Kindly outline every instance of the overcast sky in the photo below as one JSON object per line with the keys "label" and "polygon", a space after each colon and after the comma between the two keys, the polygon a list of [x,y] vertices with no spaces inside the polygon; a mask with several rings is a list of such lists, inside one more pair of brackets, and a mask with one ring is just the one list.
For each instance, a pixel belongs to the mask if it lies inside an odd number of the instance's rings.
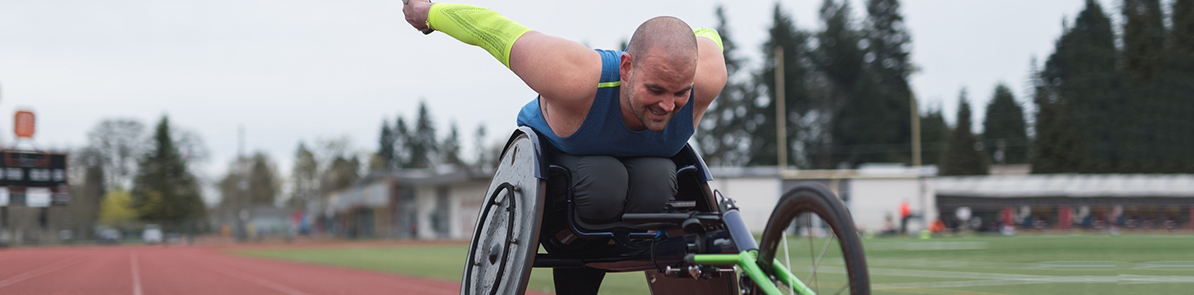
{"label": "overcast sky", "polygon": [[[269,152],[287,173],[297,142],[348,136],[359,151],[375,150],[381,121],[414,116],[419,100],[426,100],[442,135],[454,121],[467,145],[478,125],[487,125],[490,142],[500,141],[514,128],[517,111],[536,95],[482,49],[462,44],[439,32],[426,37],[405,23],[398,0],[377,1],[247,0],[161,1],[140,0],[84,1],[0,0],[0,118],[9,118],[18,108],[35,110],[39,129],[34,141],[39,148],[60,150],[85,145],[85,133],[103,118],[136,118],[151,127],[165,113],[175,126],[192,130],[201,135],[212,155],[202,170],[210,180],[220,176],[237,152],[237,126],[245,127],[247,150]],[[1083,0],[1003,0],[995,1],[917,0],[903,2],[903,12],[913,40],[912,60],[921,70],[912,77],[912,87],[925,105],[943,106],[952,123],[959,89],[968,88],[977,123],[996,83],[1005,81],[1027,107],[1026,82],[1032,56],[1044,61],[1061,33],[1062,17],[1072,19],[1082,8]],[[715,27],[714,7],[725,4],[734,39],[757,69],[773,5],[773,1],[571,1],[549,0],[510,1],[476,0],[468,3],[491,8],[533,29],[600,48],[614,48],[644,20],[657,15],[675,15],[695,27]],[[784,0],[781,5],[794,17],[800,30],[818,30],[816,14],[822,0]],[[11,119],[0,119],[0,145],[12,145]],[[864,15],[864,1],[853,1],[857,21]],[[1118,2],[1102,1],[1106,11],[1117,12]]]}

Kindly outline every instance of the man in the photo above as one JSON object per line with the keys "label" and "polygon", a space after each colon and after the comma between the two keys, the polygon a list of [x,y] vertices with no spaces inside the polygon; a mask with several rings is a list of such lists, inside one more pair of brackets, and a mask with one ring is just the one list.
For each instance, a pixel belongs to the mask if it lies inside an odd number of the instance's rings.
{"label": "man", "polygon": [[[580,225],[618,222],[622,213],[665,211],[665,205],[676,193],[675,164],[668,158],[679,152],[694,132],[704,112],[726,83],[726,67],[721,51],[721,41],[716,31],[705,28],[694,30],[675,17],[657,17],[644,22],[635,32],[626,51],[592,50],[579,43],[534,31],[487,9],[465,4],[431,3],[426,0],[411,0],[402,8],[407,21],[416,29],[425,33],[441,31],[463,42],[484,48],[523,80],[539,97],[524,106],[518,117],[518,125],[532,127],[549,142],[550,161],[568,168],[572,174],[573,197]],[[591,269],[555,269],[554,274],[558,294],[595,294],[605,272]]]}

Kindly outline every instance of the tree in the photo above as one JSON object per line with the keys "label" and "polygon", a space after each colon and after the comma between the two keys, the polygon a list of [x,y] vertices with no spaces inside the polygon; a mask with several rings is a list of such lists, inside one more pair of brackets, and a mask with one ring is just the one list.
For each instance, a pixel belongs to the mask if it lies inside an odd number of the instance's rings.
{"label": "tree", "polygon": [[[717,30],[722,39],[723,55],[727,69],[727,84],[708,108],[696,133],[703,157],[707,164],[714,166],[741,166],[751,160],[750,148],[752,140],[750,129],[756,129],[760,126],[753,119],[758,113],[753,101],[760,95],[748,75],[740,75],[739,71],[745,66],[746,60],[736,55],[737,46],[728,27],[724,7],[719,5],[715,12],[718,21]],[[753,128],[747,128],[748,123]],[[777,8],[776,15],[780,16]]]}
{"label": "tree", "polygon": [[1031,173],[1036,174],[1062,173],[1077,172],[1084,161],[1085,155],[1085,149],[1081,143],[1081,134],[1071,124],[1069,106],[1063,103],[1061,97],[1052,91],[1050,85],[1046,84],[1040,79],[1034,79],[1035,96],[1034,98],[1038,111],[1036,116],[1034,150],[1030,157],[1031,167]]}
{"label": "tree", "polygon": [[136,173],[137,157],[145,150],[144,127],[143,123],[130,119],[105,119],[93,127],[87,134],[88,142],[88,147],[92,149],[97,153],[100,166],[104,171],[105,178],[103,184],[105,188],[126,188],[131,184],[132,178]]}
{"label": "tree", "polygon": [[1172,6],[1172,28],[1170,32],[1168,52],[1170,70],[1166,71],[1171,73],[1166,81],[1166,103],[1164,107],[1172,117],[1167,138],[1171,138],[1170,147],[1164,154],[1174,155],[1173,160],[1168,162],[1181,163],[1173,172],[1194,173],[1194,152],[1189,147],[1194,146],[1194,127],[1194,120],[1188,119],[1188,114],[1194,113],[1194,104],[1190,103],[1188,95],[1194,92],[1194,73],[1194,0],[1175,0]]}
{"label": "tree", "polygon": [[986,108],[986,114],[983,125],[984,150],[987,157],[995,163],[1006,164],[1015,164],[1026,163],[1028,158],[1027,149],[1028,144],[1027,135],[1027,128],[1024,118],[1022,109],[1007,86],[1001,83],[996,86],[993,98]]}
{"label": "tree", "polygon": [[379,161],[376,163],[371,163],[371,169],[387,171],[397,169],[394,164],[395,156],[395,151],[396,135],[390,127],[387,121],[383,119],[381,131],[379,137],[379,146],[376,155]]}
{"label": "tree", "polygon": [[300,141],[294,155],[294,165],[291,172],[291,180],[290,184],[292,185],[290,203],[294,206],[300,208],[305,208],[308,202],[315,200],[319,197],[320,185],[319,162],[313,152],[307,148],[305,144]]}
{"label": "tree", "polygon": [[225,177],[219,182],[218,186],[222,195],[221,207],[228,209],[234,209],[238,210],[264,205],[273,205],[280,188],[280,182],[277,178],[274,166],[268,155],[262,152],[257,152],[251,158],[240,157],[229,165],[229,170]]}
{"label": "tree", "polygon": [[407,163],[403,166],[406,168],[431,168],[434,166],[436,157],[438,144],[433,120],[427,108],[425,101],[421,101],[416,121],[415,129],[406,142],[405,148],[410,154]]}
{"label": "tree", "polygon": [[138,171],[134,179],[131,194],[133,205],[138,214],[138,218],[147,222],[156,222],[167,228],[181,225],[205,216],[205,209],[198,184],[188,168],[188,164],[179,149],[179,143],[172,136],[172,131],[167,117],[163,116],[156,128],[150,145],[139,161]]}
{"label": "tree", "polygon": [[105,225],[111,227],[121,227],[128,226],[129,223],[137,219],[138,215],[132,203],[132,197],[128,191],[116,189],[107,192],[102,201],[99,214],[100,221]]}
{"label": "tree", "polygon": [[817,34],[817,46],[815,53],[817,69],[825,75],[827,99],[835,103],[830,107],[833,111],[831,129],[833,162],[853,166],[866,162],[893,162],[887,155],[899,137],[898,125],[891,125],[894,121],[890,118],[895,115],[907,118],[911,113],[907,107],[901,114],[892,114],[878,90],[878,81],[869,70],[866,60],[867,52],[861,45],[868,45],[862,33],[854,29],[850,5],[848,1],[837,3],[833,0],[824,0],[819,16],[824,24],[824,30]]}
{"label": "tree", "polygon": [[485,142],[485,139],[487,132],[485,125],[483,123],[478,125],[476,130],[474,133],[474,151],[477,156],[476,160],[472,166],[475,169],[479,171],[488,171],[489,168],[493,166],[492,161],[496,161],[496,157],[491,157],[488,152]]}
{"label": "tree", "polygon": [[455,121],[450,124],[449,134],[441,141],[439,148],[440,150],[440,161],[443,163],[452,165],[461,168],[467,168],[467,164],[460,158],[460,145],[458,132]]}
{"label": "tree", "polygon": [[966,92],[963,88],[959,98],[959,107],[956,125],[940,165],[939,174],[947,176],[958,175],[985,175],[989,173],[987,160],[978,149],[982,147],[971,132],[971,114],[969,105],[966,99]]}
{"label": "tree", "polygon": [[[848,106],[849,110],[861,110],[856,116],[843,116],[842,120],[849,122],[858,122],[867,126],[862,136],[846,138],[854,142],[871,146],[867,153],[855,155],[866,161],[885,162],[908,162],[911,142],[911,92],[907,81],[912,71],[912,65],[909,59],[911,48],[911,37],[904,24],[898,0],[868,0],[867,15],[860,47],[863,51],[864,74],[860,78],[861,82],[855,100],[859,103],[852,103]],[[850,133],[860,132],[856,130]]]}
{"label": "tree", "polygon": [[1124,66],[1128,76],[1139,81],[1150,81],[1158,76],[1163,61],[1162,57],[1166,34],[1163,22],[1163,13],[1159,0],[1123,0],[1122,11],[1124,16],[1123,35],[1124,49],[1123,54]]}
{"label": "tree", "polygon": [[[736,105],[732,112],[743,120],[740,124],[750,136],[748,152],[749,158],[748,165],[778,165],[776,120],[777,96],[778,90],[775,83],[776,71],[781,65],[775,64],[775,50],[778,46],[783,51],[784,101],[788,127],[793,121],[802,124],[791,127],[786,134],[790,142],[795,138],[799,145],[788,144],[789,164],[803,167],[808,164],[800,162],[806,153],[792,153],[793,148],[815,149],[821,145],[820,141],[826,133],[823,128],[825,116],[822,112],[812,111],[815,106],[805,82],[812,66],[807,33],[797,30],[791,17],[782,10],[778,2],[773,9],[773,24],[769,31],[770,37],[763,47],[765,61],[760,74],[754,77],[754,84],[758,86],[736,90],[728,85],[726,89],[741,96],[741,101],[738,105],[746,109],[740,112]],[[759,100],[760,88],[767,90],[766,100]],[[805,138],[797,138],[799,133],[804,131]],[[737,140],[733,137],[722,142]],[[731,143],[743,144],[739,141]]]}
{"label": "tree", "polygon": [[1175,0],[1172,5],[1172,21],[1173,27],[1170,33],[1170,48],[1173,53],[1177,55],[1181,55],[1187,58],[1194,58],[1194,0]]}
{"label": "tree", "polygon": [[87,239],[92,237],[96,222],[99,217],[102,202],[107,190],[105,186],[105,177],[100,155],[96,149],[89,147],[71,155],[74,160],[83,166],[71,167],[75,169],[84,169],[82,181],[74,181],[71,189],[73,193],[70,201],[67,205],[70,216],[70,227],[80,239]]}
{"label": "tree", "polygon": [[[1086,6],[1079,14],[1072,27],[1064,27],[1064,33],[1056,43],[1054,52],[1046,61],[1044,70],[1040,75],[1040,85],[1037,89],[1038,115],[1037,124],[1055,124],[1038,126],[1039,130],[1053,132],[1050,138],[1038,132],[1038,139],[1045,150],[1038,150],[1041,156],[1060,157],[1055,163],[1063,166],[1050,166],[1044,170],[1059,172],[1110,172],[1122,166],[1127,158],[1123,151],[1132,149],[1131,145],[1139,142],[1132,128],[1135,104],[1124,101],[1122,81],[1116,69],[1117,55],[1111,23],[1096,1],[1087,1]],[[1047,118],[1043,116],[1063,116],[1066,118]]]}
{"label": "tree", "polygon": [[389,163],[390,169],[397,170],[405,167],[405,165],[411,160],[411,153],[408,149],[410,146],[412,136],[410,128],[402,116],[398,116],[395,123],[393,131],[393,138],[394,154],[392,159]]}
{"label": "tree", "polygon": [[321,188],[325,194],[335,191],[347,188],[360,178],[359,170],[360,164],[358,157],[352,156],[350,157],[337,157],[332,160],[323,174],[321,184]]}
{"label": "tree", "polygon": [[272,205],[275,201],[280,189],[280,182],[278,179],[276,169],[274,164],[267,154],[263,152],[257,152],[251,159],[251,164],[248,176],[249,184],[249,194],[252,204],[257,205]]}
{"label": "tree", "polygon": [[921,118],[921,122],[920,126],[921,130],[922,154],[922,165],[938,165],[948,145],[949,137],[951,130],[944,119],[941,107],[934,108],[930,108]]}

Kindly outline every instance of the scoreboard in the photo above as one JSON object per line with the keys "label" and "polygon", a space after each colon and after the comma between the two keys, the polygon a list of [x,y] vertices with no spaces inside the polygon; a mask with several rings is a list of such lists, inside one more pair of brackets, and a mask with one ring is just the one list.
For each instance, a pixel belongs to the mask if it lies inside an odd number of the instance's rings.
{"label": "scoreboard", "polygon": [[0,151],[0,206],[21,204],[32,207],[43,207],[52,204],[65,204],[69,199],[69,189],[67,183],[67,156],[63,154],[27,151]]}

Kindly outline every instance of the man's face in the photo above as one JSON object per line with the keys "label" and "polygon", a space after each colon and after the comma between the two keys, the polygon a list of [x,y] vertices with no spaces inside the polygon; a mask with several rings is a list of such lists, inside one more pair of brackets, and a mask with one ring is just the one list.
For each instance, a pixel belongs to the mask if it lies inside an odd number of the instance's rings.
{"label": "man's face", "polygon": [[658,54],[653,50],[649,50],[647,55],[634,67],[624,86],[626,99],[630,108],[643,127],[655,131],[661,131],[675,114],[687,103],[692,87],[695,74],[695,58],[688,62],[683,59],[671,59],[662,54]]}

